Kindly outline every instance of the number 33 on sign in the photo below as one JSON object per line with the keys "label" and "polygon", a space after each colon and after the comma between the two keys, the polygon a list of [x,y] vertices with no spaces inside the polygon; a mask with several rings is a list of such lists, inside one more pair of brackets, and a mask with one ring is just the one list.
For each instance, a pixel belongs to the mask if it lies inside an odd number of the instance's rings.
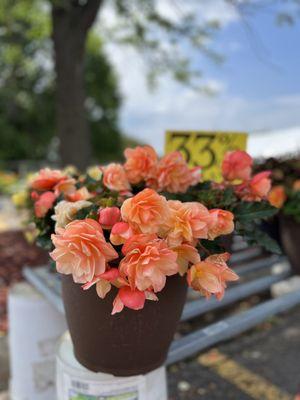
{"label": "number 33 on sign", "polygon": [[196,131],[167,131],[165,139],[165,154],[174,151],[180,151],[188,163],[192,167],[197,166],[201,166],[203,179],[207,180],[222,181],[221,168],[221,163],[226,152],[234,150],[246,150],[247,142],[247,133]]}

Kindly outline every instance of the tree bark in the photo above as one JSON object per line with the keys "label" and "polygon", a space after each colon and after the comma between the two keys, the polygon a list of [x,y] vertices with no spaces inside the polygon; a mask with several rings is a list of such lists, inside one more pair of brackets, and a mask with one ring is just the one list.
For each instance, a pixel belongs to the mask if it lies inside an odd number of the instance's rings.
{"label": "tree bark", "polygon": [[60,142],[59,146],[61,165],[73,164],[79,168],[83,169],[89,164],[91,156],[91,141],[85,106],[86,92],[85,94],[84,71],[85,45],[88,31],[95,19],[102,0],[89,0],[83,5],[73,0],[64,1],[64,6],[56,5],[63,2],[55,2],[52,7],[53,39],[55,55],[56,87],[56,113],[57,135]]}

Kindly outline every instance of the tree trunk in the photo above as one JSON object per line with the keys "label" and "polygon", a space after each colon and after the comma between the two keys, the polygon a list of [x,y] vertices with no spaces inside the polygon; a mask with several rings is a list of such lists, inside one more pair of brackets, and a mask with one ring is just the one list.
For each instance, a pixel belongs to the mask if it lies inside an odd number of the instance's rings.
{"label": "tree trunk", "polygon": [[89,164],[91,156],[91,141],[85,107],[84,61],[85,51],[85,45],[88,31],[94,21],[102,0],[89,0],[83,6],[73,1],[68,2],[64,2],[64,6],[52,5],[53,38],[55,55],[56,87],[56,113],[57,133],[60,143],[60,157],[62,165],[72,164],[83,170]]}

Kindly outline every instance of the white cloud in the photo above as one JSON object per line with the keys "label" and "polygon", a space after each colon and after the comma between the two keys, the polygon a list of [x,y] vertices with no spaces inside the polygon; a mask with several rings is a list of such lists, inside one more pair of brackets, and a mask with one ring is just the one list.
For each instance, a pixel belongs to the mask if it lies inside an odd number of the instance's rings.
{"label": "white cloud", "polygon": [[[124,99],[120,117],[122,130],[143,142],[153,145],[161,153],[163,152],[164,134],[166,129],[240,130],[249,132],[266,129],[268,130],[300,125],[300,95],[279,95],[271,98],[261,99],[253,99],[232,95],[227,92],[226,82],[219,81],[207,75],[207,82],[221,93],[217,96],[209,97],[182,86],[175,82],[169,77],[163,77],[156,91],[151,91],[147,86],[145,77],[147,70],[143,60],[136,51],[128,47],[109,45],[105,48],[120,78],[120,89]],[[201,3],[201,11],[205,18],[210,19],[222,15],[224,25],[235,22],[238,17],[226,1],[219,0],[189,0],[188,4],[197,4],[200,13],[199,3]],[[167,13],[168,4],[172,1],[165,0],[161,1]],[[114,18],[111,14],[110,18]]]}
{"label": "white cloud", "polygon": [[170,18],[175,21],[179,19],[182,14],[190,12],[197,15],[197,19],[204,21],[209,21],[218,20],[222,26],[224,26],[235,21],[239,19],[239,16],[237,12],[236,8],[227,1],[223,0],[189,0],[185,1],[173,0],[157,0],[157,9],[165,16]]}
{"label": "white cloud", "polygon": [[[221,26],[225,26],[239,19],[239,15],[235,7],[226,0],[187,0],[183,1],[177,0],[156,0],[156,9],[162,15],[174,21],[178,21],[185,13],[193,13],[201,21],[211,21],[218,20]],[[104,26],[110,26],[118,22],[118,17],[114,10],[113,3],[107,1],[100,14],[99,19]]]}
{"label": "white cloud", "polygon": [[220,95],[209,97],[182,86],[175,82],[170,78],[164,77],[156,91],[151,92],[147,86],[145,78],[146,68],[140,57],[131,49],[112,46],[108,48],[109,55],[113,62],[120,77],[120,85],[124,100],[121,115],[121,126],[126,133],[140,140],[153,145],[158,151],[163,152],[164,135],[165,129],[203,129],[255,131],[265,129],[276,129],[300,124],[300,94],[291,96],[283,95],[267,99],[255,100],[227,94],[225,83],[208,79],[208,83],[212,84],[221,91]]}

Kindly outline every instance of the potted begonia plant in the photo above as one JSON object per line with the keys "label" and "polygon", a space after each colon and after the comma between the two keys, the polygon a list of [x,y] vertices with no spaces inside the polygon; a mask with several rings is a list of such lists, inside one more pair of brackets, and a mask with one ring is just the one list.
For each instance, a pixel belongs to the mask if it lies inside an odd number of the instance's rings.
{"label": "potted begonia plant", "polygon": [[30,182],[30,203],[39,232],[38,236],[39,242],[52,248],[50,255],[55,262],[57,271],[62,274],[63,297],[67,320],[74,346],[75,355],[79,362],[90,369],[124,376],[145,373],[163,364],[165,359],[184,305],[188,285],[208,298],[213,295],[222,300],[227,281],[235,281],[239,277],[226,265],[231,255],[224,251],[217,239],[233,233],[235,221],[237,231],[247,236],[249,240],[264,242],[268,247],[277,246],[258,233],[258,221],[275,213],[277,209],[268,204],[267,197],[271,184],[268,171],[252,176],[252,159],[246,152],[231,152],[225,158],[222,166],[224,183],[201,182],[201,168],[189,168],[179,152],[170,153],[160,159],[152,147],[145,146],[125,150],[125,164],[114,163],[90,169],[87,174],[80,176],[70,176],[57,170],[43,169]]}

